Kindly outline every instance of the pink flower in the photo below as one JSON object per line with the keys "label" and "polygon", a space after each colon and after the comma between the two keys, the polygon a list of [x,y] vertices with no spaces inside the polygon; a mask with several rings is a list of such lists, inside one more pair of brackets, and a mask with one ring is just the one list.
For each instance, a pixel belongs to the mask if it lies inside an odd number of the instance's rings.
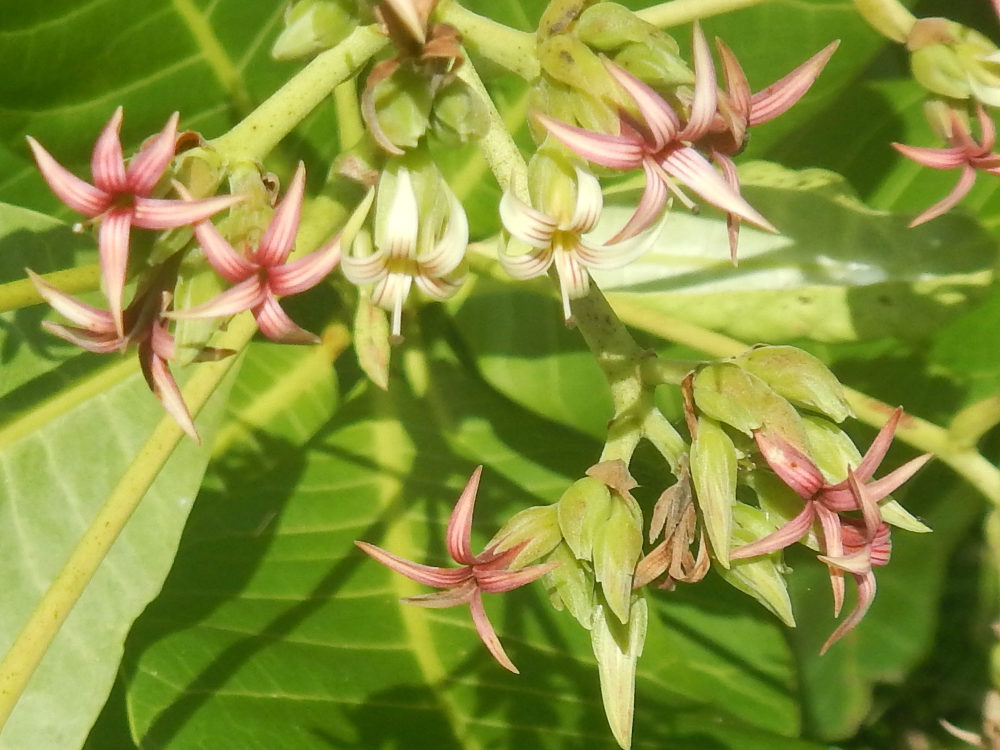
{"label": "pink flower", "polygon": [[515,674],[519,672],[505,652],[486,614],[482,599],[482,593],[505,593],[535,580],[557,567],[559,563],[549,563],[531,566],[516,570],[507,569],[524,546],[520,544],[497,555],[489,546],[477,556],[472,554],[470,542],[472,518],[482,467],[475,470],[459,498],[451,515],[446,533],[446,545],[451,558],[462,567],[456,568],[444,568],[420,564],[403,559],[369,543],[356,541],[357,546],[380,563],[419,583],[445,590],[436,593],[407,597],[402,601],[424,607],[439,608],[468,604],[478,634],[494,658],[504,667]]}
{"label": "pink flower", "polygon": [[903,155],[924,166],[940,170],[961,169],[959,181],[946,197],[923,212],[910,223],[911,227],[924,223],[945,213],[957,204],[971,189],[975,181],[977,169],[1000,177],[1000,154],[992,152],[996,137],[995,126],[981,104],[977,103],[976,108],[982,142],[976,142],[973,138],[969,127],[955,111],[948,110],[946,125],[948,148],[931,148],[911,146],[897,143],[891,144]]}
{"label": "pink flower", "polygon": [[286,195],[276,209],[271,221],[256,248],[247,248],[245,254],[238,253],[208,220],[195,225],[195,234],[209,262],[221,276],[235,286],[204,303],[193,308],[167,313],[173,319],[188,319],[230,316],[248,309],[253,313],[262,334],[274,341],[288,343],[316,343],[318,337],[296,325],[278,304],[278,297],[297,294],[315,286],[333,270],[341,258],[340,234],[318,250],[292,262],[288,262],[299,226],[305,183],[305,165],[300,162]]}
{"label": "pink flower", "polygon": [[241,200],[240,196],[221,196],[199,200],[169,200],[150,197],[174,155],[179,114],[174,113],[162,131],[141,148],[126,167],[119,134],[123,116],[122,108],[118,107],[98,138],[92,154],[91,167],[94,183],[90,184],[72,174],[58,163],[37,141],[29,136],[27,140],[43,177],[53,191],[66,205],[100,224],[98,244],[104,287],[116,333],[123,337],[122,298],[128,260],[130,227],[161,230],[193,224]]}
{"label": "pink flower", "polygon": [[[881,531],[883,524],[878,504],[915,474],[931,458],[930,454],[918,456],[880,479],[872,478],[885,456],[902,415],[902,409],[896,409],[879,433],[856,468],[849,470],[846,480],[832,484],[828,483],[817,465],[802,451],[779,435],[769,436],[762,431],[755,432],[755,440],[762,456],[773,471],[806,502],[799,514],[767,536],[733,550],[729,559],[742,559],[770,553],[787,547],[806,536],[817,520],[822,530],[820,559],[829,565],[835,616],[839,615],[844,601],[844,570],[855,574],[859,587],[859,604],[824,645],[823,651],[857,624],[869,607],[875,591],[874,577],[870,575],[870,565],[884,565],[888,560],[888,529]],[[841,512],[862,511],[866,535],[859,536],[856,517],[841,517]]]}
{"label": "pink flower", "polygon": [[[84,303],[60,291],[29,270],[28,274],[40,295],[57,311],[77,326],[69,326],[46,321],[42,324],[49,332],[77,346],[94,353],[123,352],[136,345],[141,369],[149,387],[167,412],[194,441],[200,443],[200,438],[167,363],[174,355],[174,339],[167,329],[168,322],[163,316],[170,302],[170,294],[155,286],[141,292],[123,312],[124,333],[118,334],[116,321],[112,313]],[[222,353],[215,350],[206,350],[207,358],[214,358]]]}

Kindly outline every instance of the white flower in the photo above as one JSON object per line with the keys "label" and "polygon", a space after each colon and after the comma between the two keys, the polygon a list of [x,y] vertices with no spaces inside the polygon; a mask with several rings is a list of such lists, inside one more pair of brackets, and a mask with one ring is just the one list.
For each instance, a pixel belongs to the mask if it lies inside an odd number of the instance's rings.
{"label": "white flower", "polygon": [[513,238],[532,248],[523,254],[509,254],[510,247],[502,248],[499,257],[502,266],[513,278],[526,279],[545,274],[554,262],[559,279],[564,316],[568,323],[572,320],[570,301],[584,296],[589,292],[590,278],[586,268],[609,269],[622,267],[643,254],[657,233],[650,232],[620,243],[598,246],[584,239],[583,235],[592,231],[597,224],[603,207],[603,198],[599,182],[594,176],[576,167],[576,197],[572,216],[565,218],[553,217],[528,205],[510,192],[504,193],[499,206],[502,223]]}
{"label": "white flower", "polygon": [[392,312],[392,335],[400,336],[402,307],[414,282],[423,293],[435,300],[444,300],[452,296],[464,282],[465,270],[461,265],[468,242],[468,222],[462,205],[443,180],[438,177],[435,198],[444,197],[444,205],[434,205],[427,216],[421,217],[409,170],[401,166],[395,176],[385,172],[379,186],[378,198],[384,201],[391,194],[391,202],[387,212],[378,211],[375,227],[375,249],[368,254],[363,242],[355,241],[350,254],[342,258],[341,266],[347,279],[358,285],[374,284],[371,300],[375,305]]}

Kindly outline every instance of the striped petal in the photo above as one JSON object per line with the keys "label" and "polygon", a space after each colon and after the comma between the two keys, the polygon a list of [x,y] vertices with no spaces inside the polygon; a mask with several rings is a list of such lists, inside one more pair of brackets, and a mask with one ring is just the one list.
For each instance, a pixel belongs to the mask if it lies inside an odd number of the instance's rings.
{"label": "striped petal", "polygon": [[819,651],[822,656],[830,647],[859,624],[866,614],[875,598],[877,587],[874,575],[870,572],[863,576],[856,576],[858,587],[857,603],[854,609],[840,624],[823,645]]}
{"label": "striped petal", "polygon": [[431,251],[417,260],[422,274],[431,277],[443,277],[458,267],[465,255],[469,234],[467,217],[463,207],[451,190],[444,186],[449,199],[448,221],[442,236]]}
{"label": "striped petal", "polygon": [[88,217],[97,217],[105,211],[111,203],[113,196],[75,176],[61,165],[32,137],[28,136],[27,140],[40,172],[52,191],[61,201],[72,209]]}
{"label": "striped petal", "polygon": [[133,217],[133,225],[146,229],[167,229],[196,224],[207,219],[211,216],[244,200],[242,195],[223,195],[196,200],[180,200],[137,197],[134,202]]}
{"label": "striped petal", "polygon": [[946,170],[958,168],[968,163],[968,156],[966,150],[960,147],[944,148],[933,148],[913,146],[893,142],[891,145],[899,152],[908,158],[924,166],[935,169]]}
{"label": "striped petal", "polygon": [[111,195],[129,192],[129,186],[127,181],[120,138],[120,131],[123,115],[123,108],[119,106],[101,132],[95,144],[91,160],[91,169],[95,186]]}
{"label": "striped petal", "polygon": [[568,225],[562,228],[568,231],[580,234],[592,231],[597,224],[603,207],[603,196],[600,184],[595,176],[575,166],[576,178],[576,200],[573,215]]}
{"label": "striped petal", "polygon": [[230,316],[257,307],[263,303],[267,292],[259,277],[253,276],[223,292],[215,297],[197,306],[181,310],[175,310],[164,313],[164,317],[181,320]]}
{"label": "striped petal", "polygon": [[536,112],[535,119],[568,148],[581,157],[597,164],[614,169],[624,170],[636,168],[641,165],[645,151],[645,144],[639,138],[622,135],[618,136],[592,132],[566,124]]}
{"label": "striped petal", "polygon": [[397,273],[389,273],[377,282],[372,292],[372,302],[377,306],[392,312],[392,318],[391,335],[396,339],[400,338],[402,308],[408,295],[413,279],[409,274]]}
{"label": "striped petal", "polygon": [[677,136],[682,140],[697,141],[706,134],[717,112],[717,87],[715,69],[708,43],[699,23],[695,22],[693,33],[693,51],[695,78],[694,95],[688,120],[684,128]]}
{"label": "striped petal", "polygon": [[305,169],[303,161],[298,166],[283,200],[277,208],[254,254],[254,259],[263,267],[273,267],[285,262],[293,248],[300,220],[305,184]]}
{"label": "striped petal", "polygon": [[667,202],[667,185],[653,162],[646,160],[642,164],[646,179],[645,189],[635,211],[623,228],[608,240],[607,244],[618,243],[635,237],[652,225],[661,214]]}
{"label": "striped petal", "polygon": [[454,296],[464,283],[467,276],[466,268],[462,267],[448,274],[440,276],[434,276],[421,273],[414,277],[414,281],[422,292],[429,297],[438,301],[444,301]]}
{"label": "striped petal", "polygon": [[715,42],[722,62],[728,100],[728,105],[731,115],[727,123],[732,131],[734,142],[739,144],[744,142],[751,109],[751,92],[747,78],[736,56],[722,40],[717,38]]}
{"label": "striped petal", "polygon": [[535,248],[543,248],[548,246],[558,225],[557,220],[530,206],[509,191],[504,193],[499,204],[499,212],[503,226],[513,237]]}
{"label": "striped petal", "polygon": [[206,258],[213,268],[227,281],[234,284],[243,281],[256,274],[259,268],[233,249],[226,239],[218,231],[211,222],[203,221],[195,225],[194,230],[195,236],[199,243]]}
{"label": "striped petal", "polygon": [[467,568],[450,569],[416,563],[397,556],[379,547],[363,541],[354,541],[355,545],[378,562],[418,583],[439,588],[451,588],[456,587],[471,578],[471,570]]}
{"label": "striped petal", "polygon": [[137,196],[148,196],[154,188],[168,166],[175,153],[179,113],[174,112],[161,132],[151,141],[144,145],[131,161],[126,172],[128,189]]}
{"label": "striped petal", "polygon": [[554,256],[554,260],[559,280],[564,318],[568,325],[572,321],[571,300],[583,297],[589,292],[590,284],[590,278],[588,272],[580,264],[572,252],[556,249]]}
{"label": "striped petal", "polygon": [[376,245],[385,252],[388,258],[411,258],[415,255],[418,234],[419,216],[417,202],[409,172],[406,168],[400,167],[397,173],[395,189],[385,222],[376,222]]}
{"label": "striped petal", "polygon": [[165,410],[191,439],[200,444],[200,439],[189,410],[165,360],[155,353],[151,341],[148,340],[139,345],[139,359],[141,368],[148,385],[153,393],[161,403]]}
{"label": "striped petal", "polygon": [[69,343],[95,354],[105,354],[124,350],[127,344],[125,339],[117,337],[113,334],[100,334],[81,328],[67,326],[49,321],[43,321],[42,325],[48,332],[61,338]]}
{"label": "striped petal", "polygon": [[761,454],[769,466],[783,482],[805,500],[811,500],[825,484],[824,477],[813,461],[799,449],[779,435],[772,437],[758,429],[754,434],[755,440]]}
{"label": "striped petal", "polygon": [[530,566],[516,570],[495,570],[489,569],[485,570],[475,569],[474,574],[481,590],[487,593],[505,593],[537,580],[547,573],[560,566],[560,562],[551,562],[542,564]]}
{"label": "striped petal", "polygon": [[470,609],[475,627],[480,638],[491,654],[502,667],[516,674],[520,673],[504,650],[486,614],[481,595],[478,589],[473,594],[470,604]]}
{"label": "striped petal", "polygon": [[370,255],[362,257],[357,257],[349,255],[344,255],[341,260],[341,268],[346,278],[353,283],[358,285],[374,283],[384,278],[387,274],[387,258],[385,252],[380,249]]}
{"label": "striped petal", "polygon": [[512,277],[519,280],[524,280],[536,277],[545,273],[553,262],[553,250],[550,245],[540,248],[533,248],[530,252],[517,255],[509,255],[502,247],[498,255],[499,262],[506,272]]}
{"label": "striped petal", "polygon": [[451,557],[460,564],[471,565],[475,563],[476,559],[471,550],[471,528],[475,502],[483,466],[478,466],[472,474],[455,505],[450,517],[446,533],[446,546]]}
{"label": "striped petal", "polygon": [[54,309],[66,318],[81,327],[94,334],[106,336],[115,336],[116,330],[114,319],[111,313],[82,302],[58,289],[47,282],[43,278],[27,268],[27,274],[41,297]]}
{"label": "striped petal", "polygon": [[605,66],[611,75],[635,102],[651,137],[649,148],[654,152],[662,149],[677,139],[680,126],[680,121],[675,111],[661,96],[645,83],[614,63],[604,60]]}
{"label": "striped petal", "polygon": [[976,171],[970,166],[965,166],[957,183],[950,193],[943,199],[930,207],[916,217],[908,224],[911,228],[917,226],[946,213],[956,205],[966,196],[973,186],[976,178]]}
{"label": "striped petal", "polygon": [[807,92],[839,45],[839,41],[834,41],[801,65],[779,80],[762,90],[752,95],[748,125],[754,126],[773,119],[788,110]]}
{"label": "striped petal", "polygon": [[739,547],[730,552],[730,559],[735,560],[748,558],[771,553],[788,547],[803,538],[809,531],[816,517],[813,503],[807,503],[801,512],[773,532],[752,542]]}
{"label": "striped petal", "polygon": [[293,344],[315,344],[321,342],[318,336],[297,326],[283,310],[274,295],[267,294],[260,305],[252,309],[253,314],[261,333],[270,340],[280,343]]}
{"label": "striped petal", "polygon": [[286,296],[300,293],[317,285],[332,272],[341,259],[340,235],[319,249],[292,262],[272,267],[268,272],[268,284],[272,292],[279,296]]}
{"label": "striped petal", "polygon": [[99,256],[105,295],[109,305],[109,310],[115,321],[116,329],[119,336],[124,335],[122,303],[129,251],[129,242],[132,214],[131,209],[115,209],[107,213],[101,221],[99,232]]}

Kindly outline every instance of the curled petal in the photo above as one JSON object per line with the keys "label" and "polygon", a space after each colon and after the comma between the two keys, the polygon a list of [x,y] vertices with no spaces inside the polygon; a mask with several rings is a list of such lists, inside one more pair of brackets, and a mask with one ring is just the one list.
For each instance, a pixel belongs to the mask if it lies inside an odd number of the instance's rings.
{"label": "curled petal", "polygon": [[255,275],[236,285],[204,303],[191,308],[166,312],[164,316],[173,319],[193,319],[230,316],[257,307],[264,302],[267,292],[259,277]]}
{"label": "curled petal", "polygon": [[75,176],[61,165],[34,139],[28,136],[27,140],[42,176],[53,192],[60,200],[72,209],[88,217],[97,217],[105,211],[111,203],[113,196]]}
{"label": "curled petal", "polygon": [[451,588],[456,587],[471,578],[471,570],[464,568],[451,569],[425,565],[413,562],[397,556],[369,543],[361,541],[355,541],[355,545],[378,562],[418,583],[439,588]]}
{"label": "curled petal", "polygon": [[486,614],[479,589],[475,590],[469,603],[474,624],[479,635],[484,644],[499,664],[515,674],[519,674],[518,670],[504,650]]}
{"label": "curled petal", "polygon": [[105,295],[119,336],[123,335],[122,302],[129,252],[129,240],[132,221],[132,213],[130,209],[115,209],[107,213],[101,222],[99,232],[99,256]]}
{"label": "curled petal", "polygon": [[355,284],[367,284],[376,282],[384,278],[387,273],[387,258],[385,252],[380,249],[370,255],[363,257],[357,257],[349,255],[344,255],[341,260],[341,269],[348,280]]}
{"label": "curled petal", "polygon": [[590,278],[588,272],[579,262],[575,253],[571,250],[555,249],[554,260],[559,280],[563,305],[564,317],[568,322],[571,318],[570,300],[582,298],[587,295],[590,287]]}
{"label": "curled petal", "polygon": [[499,256],[499,260],[505,271],[513,278],[523,280],[536,277],[545,273],[553,262],[554,251],[550,245],[540,248],[533,248],[530,252],[517,255],[509,255],[502,247]]}
{"label": "curled petal", "polygon": [[270,340],[281,343],[296,344],[314,344],[320,341],[318,336],[297,326],[283,310],[275,297],[270,294],[266,294],[262,303],[256,306],[252,310],[260,332]]}
{"label": "curled petal", "polygon": [[667,201],[667,185],[654,162],[647,160],[642,164],[646,179],[646,186],[637,208],[623,228],[608,240],[607,244],[618,243],[635,237],[652,225],[663,210]]}
{"label": "curled petal", "polygon": [[152,191],[168,166],[175,153],[179,113],[174,112],[161,132],[150,142],[145,145],[131,161],[127,171],[127,180],[129,188],[136,196],[147,196]]}
{"label": "curled petal", "polygon": [[420,269],[422,274],[432,277],[442,277],[454,270],[461,262],[464,257],[468,242],[468,221],[463,207],[451,190],[446,188],[450,204],[447,224],[441,238],[429,252],[418,259]]}
{"label": "curled petal", "polygon": [[749,120],[749,125],[754,126],[773,119],[788,110],[807,92],[839,45],[839,41],[834,41],[801,65],[779,80],[752,96]]}
{"label": "curled petal", "polygon": [[649,148],[653,151],[659,151],[677,138],[680,125],[678,116],[669,104],[649,86],[619,66],[605,59],[605,67],[611,75],[635,102],[651,137]]}
{"label": "curled petal", "polygon": [[959,181],[946,197],[923,212],[909,223],[911,228],[924,223],[945,213],[959,203],[971,189],[975,181],[976,175],[975,169],[970,166],[964,166]]}
{"label": "curled petal", "polygon": [[694,97],[688,121],[683,130],[678,136],[681,140],[697,141],[706,134],[717,111],[717,90],[715,70],[710,50],[700,25],[697,21],[694,25],[693,40],[693,51],[695,75]]}
{"label": "curled petal", "polygon": [[[402,167],[398,170],[395,190],[387,216],[388,220],[382,223],[381,237],[376,236],[375,244],[387,254],[388,258],[411,258],[415,253],[417,241],[419,218],[417,201],[408,169]],[[376,228],[377,234],[380,227],[378,222]]]}
{"label": "curled petal", "polygon": [[303,161],[298,166],[283,200],[277,208],[254,254],[255,259],[261,266],[272,267],[285,262],[292,250],[300,221],[305,182],[305,169]]}
{"label": "curled petal", "polygon": [[91,169],[95,185],[105,192],[113,195],[130,191],[126,176],[121,143],[119,134],[123,116],[123,108],[118,106],[96,141],[91,160]]}
{"label": "curled petal", "polygon": [[[724,181],[738,194],[740,193],[740,185],[738,173],[734,163],[727,155],[713,151],[712,155],[713,159],[720,167]],[[727,230],[730,248],[731,260],[735,267],[737,263],[738,240],[740,225],[740,218],[730,212],[727,216]]]}
{"label": "curled petal", "polygon": [[477,492],[483,466],[478,466],[471,476],[457,501],[449,520],[446,535],[446,545],[450,555],[456,562],[466,565],[471,565],[478,561],[472,553],[470,544],[472,519]]}
{"label": "curled petal", "polygon": [[477,588],[476,580],[469,578],[456,587],[437,592],[406,597],[400,599],[405,603],[428,608],[447,608],[469,603]]}
{"label": "curled petal", "polygon": [[146,229],[167,229],[196,224],[206,219],[222,210],[242,201],[245,197],[238,195],[224,195],[190,201],[186,200],[160,199],[137,197],[134,202],[132,223],[138,227]]}
{"label": "curled petal", "polygon": [[538,210],[528,205],[510,192],[504,192],[499,205],[499,212],[503,226],[512,236],[535,248],[543,248],[548,246],[558,225],[557,220]]}
{"label": "curled petal", "polygon": [[556,138],[572,151],[583,158],[606,167],[623,170],[637,168],[642,164],[645,148],[641,139],[625,135],[618,136],[592,132],[566,124],[542,114],[536,113],[534,118]]}
{"label": "curled petal", "polygon": [[464,283],[467,275],[465,268],[460,268],[451,273],[440,276],[434,276],[422,273],[414,277],[415,282],[420,290],[430,298],[441,301],[451,298],[461,287]]}
{"label": "curled petal", "polygon": [[567,231],[582,234],[592,231],[597,224],[603,207],[603,196],[599,182],[595,176],[576,166],[576,201],[573,215],[568,226],[562,227]]}
{"label": "curled petal", "polygon": [[822,656],[833,644],[853,629],[863,618],[869,609],[876,595],[876,583],[874,575],[870,572],[863,576],[855,576],[858,586],[858,599],[854,609],[840,624],[823,645],[819,652]]}
{"label": "curled petal", "polygon": [[655,227],[649,231],[626,241],[595,248],[581,240],[576,247],[576,256],[581,264],[592,269],[612,269],[619,268],[633,261],[645,253],[659,234],[659,227]]}
{"label": "curled petal", "polygon": [[151,390],[169,414],[192,440],[199,444],[201,442],[190,413],[165,360],[155,353],[151,341],[148,340],[139,345],[139,360],[143,374]]}
{"label": "curled petal", "polygon": [[728,124],[732,131],[734,141],[738,144],[743,142],[751,110],[751,92],[747,78],[738,60],[732,51],[722,40],[717,38],[716,46],[723,64],[723,73],[726,83],[726,88],[728,95],[728,104],[733,116]]}

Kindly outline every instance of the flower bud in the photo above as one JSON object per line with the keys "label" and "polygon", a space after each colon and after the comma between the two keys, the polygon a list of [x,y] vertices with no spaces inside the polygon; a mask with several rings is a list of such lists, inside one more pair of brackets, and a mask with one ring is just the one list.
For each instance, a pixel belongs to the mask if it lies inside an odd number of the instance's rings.
{"label": "flower bud", "polygon": [[680,56],[679,48],[674,39],[662,32],[655,26],[639,18],[634,12],[619,4],[611,2],[602,2],[586,9],[580,16],[574,30],[577,38],[590,47],[609,54],[631,43],[649,46],[654,42],[671,49],[674,54]]}
{"label": "flower bud", "polygon": [[612,496],[607,486],[594,478],[584,477],[576,482],[564,492],[557,505],[557,517],[562,536],[578,560],[591,560],[593,553],[593,540],[596,529],[606,521],[611,512]]}
{"label": "flower bud", "polygon": [[489,131],[489,117],[486,105],[478,94],[471,89],[464,81],[457,79],[444,86],[437,94],[433,102],[432,125],[434,133],[447,144],[459,144],[480,139]]}
{"label": "flower bud", "polygon": [[589,563],[579,560],[567,544],[563,542],[557,545],[549,555],[548,562],[557,562],[559,566],[546,573],[543,580],[553,606],[558,610],[567,609],[582,626],[589,630],[592,626],[595,607],[595,581]]}
{"label": "flower bud", "polygon": [[613,492],[611,496],[610,512],[605,521],[596,526],[593,532],[593,562],[595,578],[601,585],[604,596],[612,612],[624,623],[628,621],[634,571],[642,550],[643,535],[641,510],[635,500],[629,496]]}
{"label": "flower bud", "polygon": [[[733,561],[729,569],[720,571],[721,576],[733,587],[755,598],[790,627],[796,627],[779,552],[746,559]],[[738,546],[755,541],[774,531],[777,527],[762,510],[738,502],[733,505],[733,545]]]}
{"label": "flower bud", "polygon": [[635,76],[645,81],[666,97],[670,98],[678,86],[693,86],[695,81],[694,73],[684,60],[676,54],[676,45],[672,39],[663,35],[652,39],[650,45],[632,44],[625,47],[613,57],[614,62]]}
{"label": "flower bud", "polygon": [[376,83],[372,95],[377,123],[385,138],[399,149],[413,149],[429,127],[432,105],[432,99],[429,81],[410,65],[402,65],[389,76]]}
{"label": "flower bud", "polygon": [[347,36],[349,31],[357,25],[358,19],[348,11],[347,3],[330,0],[302,0],[286,8],[284,17],[285,27],[274,42],[271,52],[273,58],[279,60],[289,60],[308,57],[333,47]]}
{"label": "flower bud", "polygon": [[769,385],[777,394],[793,403],[825,414],[836,422],[840,422],[853,414],[845,398],[844,388],[831,371],[817,358],[806,352],[791,346],[761,346],[750,350],[736,359],[737,364]]}
{"label": "flower bud", "polygon": [[623,748],[630,748],[634,706],[635,675],[637,661],[642,652],[648,624],[648,611],[645,599],[637,596],[632,599],[627,625],[620,623],[602,606],[596,606],[591,632],[592,646],[598,665],[603,704],[610,727],[617,742]]}
{"label": "flower bud", "polygon": [[512,548],[520,546],[520,551],[507,568],[514,570],[531,564],[548,555],[561,543],[562,536],[558,521],[558,507],[553,505],[531,507],[517,513],[500,529],[487,546],[498,554]]}
{"label": "flower bud", "polygon": [[714,556],[725,567],[729,568],[729,551],[732,523],[732,507],[736,500],[737,460],[733,442],[717,422],[702,415],[697,422],[698,430],[691,447],[690,464],[691,477],[698,505]]}
{"label": "flower bud", "polygon": [[618,88],[595,53],[583,43],[572,36],[562,35],[548,38],[538,46],[539,63],[545,75],[575,91],[585,92],[591,96],[612,101],[623,100]]}
{"label": "flower bud", "polygon": [[923,18],[914,23],[907,37],[907,45],[911,52],[911,68],[914,78],[923,86],[934,93],[956,99],[967,99],[971,97],[991,106],[1000,106],[1000,64],[996,61],[997,47],[987,37],[972,29],[944,18]]}

